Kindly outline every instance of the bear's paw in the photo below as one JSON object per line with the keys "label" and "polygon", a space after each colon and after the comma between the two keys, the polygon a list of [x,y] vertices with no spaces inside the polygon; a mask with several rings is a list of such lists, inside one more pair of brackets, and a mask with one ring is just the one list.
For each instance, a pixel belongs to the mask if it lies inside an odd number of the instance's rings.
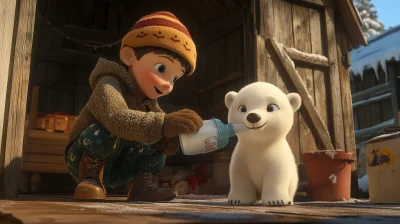
{"label": "bear's paw", "polygon": [[272,200],[264,201],[263,199],[263,204],[267,206],[284,206],[293,205],[293,202],[289,200]]}

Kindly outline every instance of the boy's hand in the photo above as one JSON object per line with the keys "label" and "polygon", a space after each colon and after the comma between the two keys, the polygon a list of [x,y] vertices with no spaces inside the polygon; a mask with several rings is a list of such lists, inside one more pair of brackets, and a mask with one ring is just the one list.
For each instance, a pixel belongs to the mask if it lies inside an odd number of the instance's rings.
{"label": "boy's hand", "polygon": [[202,124],[202,119],[197,113],[192,110],[187,109],[183,109],[166,115],[164,119],[163,133],[163,136],[169,138],[174,137],[180,134],[183,134],[196,132],[202,127],[203,123]]}
{"label": "boy's hand", "polygon": [[156,148],[162,151],[167,155],[165,156],[171,156],[175,154],[179,149],[180,144],[178,135],[177,137],[170,138],[168,139],[164,137],[155,145]]}

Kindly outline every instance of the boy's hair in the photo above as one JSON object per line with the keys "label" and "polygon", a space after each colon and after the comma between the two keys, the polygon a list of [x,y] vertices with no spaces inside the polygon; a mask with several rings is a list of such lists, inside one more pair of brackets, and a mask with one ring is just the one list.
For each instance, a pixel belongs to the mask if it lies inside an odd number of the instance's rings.
{"label": "boy's hair", "polygon": [[142,56],[149,53],[160,54],[164,54],[169,56],[173,58],[178,60],[184,68],[185,69],[185,73],[182,75],[185,76],[190,70],[190,66],[188,62],[182,57],[176,53],[171,51],[164,48],[158,47],[136,47],[132,49],[134,49],[137,60],[140,60]]}

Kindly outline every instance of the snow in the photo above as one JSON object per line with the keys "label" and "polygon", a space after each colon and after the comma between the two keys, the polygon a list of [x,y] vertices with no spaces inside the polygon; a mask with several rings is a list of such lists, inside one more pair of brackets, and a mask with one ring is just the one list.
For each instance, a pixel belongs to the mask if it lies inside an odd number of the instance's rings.
{"label": "snow", "polygon": [[358,179],[358,185],[362,192],[366,193],[369,192],[368,177],[368,176],[366,173],[363,177],[359,178]]}
{"label": "snow", "polygon": [[372,68],[375,72],[377,78],[379,81],[378,72],[378,68],[380,64],[385,74],[386,82],[387,80],[387,73],[386,62],[392,60],[400,61],[400,25],[382,33],[378,36],[369,40],[368,46],[363,47],[363,46],[351,52],[352,64],[349,69],[351,75],[360,75],[362,79],[363,77],[364,70],[368,68]]}
{"label": "snow", "polygon": [[388,98],[393,94],[390,92],[387,93],[383,94],[373,97],[363,100],[359,101],[353,103],[353,108],[359,106],[367,104],[372,102],[377,101]]}

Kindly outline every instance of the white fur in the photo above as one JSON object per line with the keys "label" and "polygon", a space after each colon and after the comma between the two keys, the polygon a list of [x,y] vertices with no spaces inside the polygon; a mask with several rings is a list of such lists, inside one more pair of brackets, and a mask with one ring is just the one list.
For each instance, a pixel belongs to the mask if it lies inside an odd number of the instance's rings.
{"label": "white fur", "polygon": [[[229,122],[235,124],[244,124],[249,128],[256,128],[244,133],[238,134],[238,142],[234,150],[231,161],[229,173],[230,179],[230,191],[228,197],[229,204],[237,205],[251,205],[261,198],[263,205],[284,205],[293,204],[294,197],[298,184],[298,172],[293,153],[286,139],[286,137],[293,124],[294,113],[298,110],[301,105],[301,97],[296,93],[290,93],[286,95],[278,88],[270,83],[262,82],[255,82],[244,87],[238,93],[234,92],[227,93],[225,97],[225,103],[229,110],[228,117]],[[255,123],[249,122],[246,118],[250,112],[259,114],[261,119]],[[280,108],[271,112],[266,111],[269,104],[274,104]],[[247,109],[246,113],[239,111],[240,105],[245,105]]]}

